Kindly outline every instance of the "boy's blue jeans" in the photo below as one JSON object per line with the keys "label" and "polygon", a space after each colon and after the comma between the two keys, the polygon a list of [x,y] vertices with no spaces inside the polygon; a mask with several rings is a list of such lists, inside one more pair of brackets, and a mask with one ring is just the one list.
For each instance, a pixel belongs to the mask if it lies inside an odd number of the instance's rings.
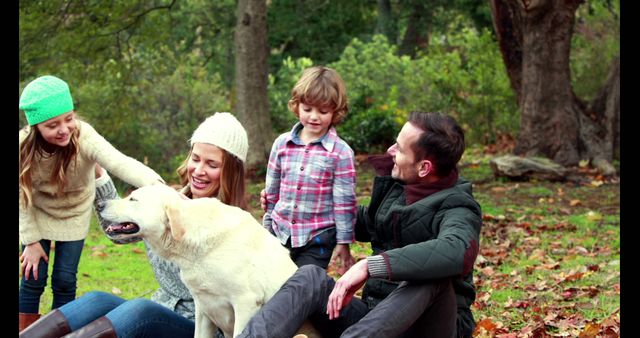
{"label": "boy's blue jeans", "polygon": [[183,337],[193,337],[195,332],[195,322],[184,317],[167,308],[148,299],[140,298],[128,300],[103,292],[93,291],[59,308],[67,320],[72,332],[90,323],[101,316],[106,316],[111,322],[118,337],[172,337],[176,338]]}
{"label": "boy's blue jeans", "polygon": [[[57,308],[75,299],[76,294],[77,276],[78,266],[83,248],[84,240],[76,241],[56,241],[55,246],[55,253],[53,259],[53,267],[51,283],[53,298],[52,309]],[[38,279],[34,281],[32,272],[30,278],[26,281],[24,274],[21,280],[19,292],[19,313],[38,313],[40,300],[42,294],[46,286],[48,275],[48,263],[41,259],[38,266]],[[39,241],[44,251],[51,260],[50,250],[52,241],[43,239]],[[23,244],[22,248],[23,252],[25,248]]]}
{"label": "boy's blue jeans", "polygon": [[309,264],[316,265],[325,269],[329,266],[333,251],[337,244],[336,231],[334,227],[317,235],[303,247],[291,248],[291,239],[290,237],[285,245],[289,250],[291,258],[298,267]]}

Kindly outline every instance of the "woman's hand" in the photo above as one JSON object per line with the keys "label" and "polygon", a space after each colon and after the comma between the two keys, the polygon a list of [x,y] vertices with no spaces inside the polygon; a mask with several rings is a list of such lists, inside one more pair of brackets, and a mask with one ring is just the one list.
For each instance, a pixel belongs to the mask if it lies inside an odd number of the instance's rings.
{"label": "woman's hand", "polygon": [[96,180],[102,176],[103,172],[103,170],[101,166],[97,163],[95,165],[95,176]]}
{"label": "woman's hand", "polygon": [[266,212],[267,210],[266,190],[264,188],[260,193],[260,205],[263,211]]}
{"label": "woman's hand", "polygon": [[44,250],[39,242],[35,242],[26,246],[20,258],[22,272],[26,280],[28,280],[31,272],[34,280],[38,280],[38,272],[39,262],[41,258],[48,262],[48,257]]}

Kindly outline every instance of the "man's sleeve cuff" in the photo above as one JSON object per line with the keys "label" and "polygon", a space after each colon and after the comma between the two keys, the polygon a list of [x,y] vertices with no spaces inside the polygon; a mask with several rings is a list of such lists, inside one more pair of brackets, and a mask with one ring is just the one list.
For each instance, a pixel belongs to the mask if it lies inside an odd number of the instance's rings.
{"label": "man's sleeve cuff", "polygon": [[380,255],[373,256],[367,257],[367,264],[370,277],[388,279],[388,274],[384,258]]}

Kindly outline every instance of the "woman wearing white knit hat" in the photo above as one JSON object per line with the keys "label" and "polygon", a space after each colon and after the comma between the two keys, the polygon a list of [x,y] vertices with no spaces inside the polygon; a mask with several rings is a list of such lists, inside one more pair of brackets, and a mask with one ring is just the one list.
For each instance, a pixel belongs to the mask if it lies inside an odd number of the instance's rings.
{"label": "woman wearing white knit hat", "polygon": [[[204,121],[195,131],[190,141],[192,147],[186,160],[178,169],[182,185],[189,184],[190,190],[186,192],[187,196],[193,198],[197,197],[216,196],[225,203],[238,206],[246,210],[246,202],[244,198],[245,187],[244,176],[244,163],[246,159],[248,148],[248,138],[245,130],[237,119],[230,113],[224,112],[215,114]],[[202,163],[203,157],[206,153],[210,155],[209,162]]]}
{"label": "woman wearing white knit hat", "polygon": [[[58,337],[70,332],[66,337],[91,337],[99,332],[100,337],[135,337],[140,336],[163,337],[193,337],[195,329],[195,311],[193,298],[181,280],[179,269],[176,265],[157,256],[145,244],[149,260],[160,288],[152,295],[151,300],[141,298],[126,300],[109,293],[93,291],[51,312],[21,333],[20,337],[41,337],[44,332],[49,337]],[[191,147],[186,159],[177,171],[183,186],[181,192],[189,198],[216,197],[226,204],[246,209],[244,165],[248,149],[247,133],[238,120],[230,113],[218,112],[203,121],[194,132],[190,140]],[[118,197],[114,184],[106,172],[98,167],[95,172],[100,176],[96,182],[96,204],[106,200]],[[102,228],[110,226],[99,218]],[[113,241],[119,244],[126,242]]]}

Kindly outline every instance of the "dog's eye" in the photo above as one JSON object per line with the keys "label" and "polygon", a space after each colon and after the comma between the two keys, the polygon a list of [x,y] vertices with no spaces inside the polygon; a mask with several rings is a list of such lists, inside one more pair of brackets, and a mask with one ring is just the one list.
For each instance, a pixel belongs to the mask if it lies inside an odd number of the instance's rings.
{"label": "dog's eye", "polygon": [[133,197],[132,198],[131,196],[130,201],[137,201],[137,199]]}

